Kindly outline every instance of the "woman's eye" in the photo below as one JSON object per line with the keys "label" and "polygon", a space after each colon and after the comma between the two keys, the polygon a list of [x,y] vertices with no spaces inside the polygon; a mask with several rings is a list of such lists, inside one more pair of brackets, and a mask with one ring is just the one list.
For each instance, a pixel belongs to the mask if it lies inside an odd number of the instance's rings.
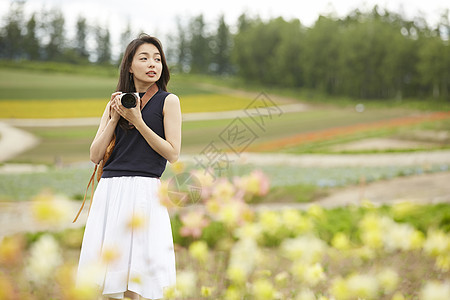
{"label": "woman's eye", "polygon": [[148,59],[144,57],[140,59],[141,61],[144,60],[144,61]]}
{"label": "woman's eye", "polygon": [[160,62],[161,60],[161,58],[155,58],[156,61]]}

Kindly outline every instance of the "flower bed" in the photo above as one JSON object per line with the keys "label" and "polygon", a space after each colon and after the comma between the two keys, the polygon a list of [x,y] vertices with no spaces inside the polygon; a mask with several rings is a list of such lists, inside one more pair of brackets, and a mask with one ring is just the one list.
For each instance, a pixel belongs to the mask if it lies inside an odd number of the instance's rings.
{"label": "flower bed", "polygon": [[[169,185],[163,183],[160,192],[162,202],[168,206],[171,216],[177,259],[177,285],[166,289],[166,299],[370,299],[450,299],[450,204],[422,205],[404,202],[390,206],[376,207],[367,200],[360,208],[355,206],[326,210],[312,204],[307,211],[290,210],[254,212],[248,202],[255,196],[263,197],[268,191],[268,178],[259,170],[232,180],[211,178],[198,170],[195,175],[202,183],[201,199],[194,206],[189,198],[174,198],[170,193]],[[0,299],[96,299],[97,291],[88,278],[76,288],[73,281],[83,229],[71,229],[57,233],[24,234],[5,238],[0,242]],[[35,206],[35,216],[42,222],[67,222],[65,215],[50,201]],[[114,256],[102,258],[104,264],[110,263]],[[138,231],[140,222],[133,222],[133,229]],[[55,213],[63,217],[55,218]]]}

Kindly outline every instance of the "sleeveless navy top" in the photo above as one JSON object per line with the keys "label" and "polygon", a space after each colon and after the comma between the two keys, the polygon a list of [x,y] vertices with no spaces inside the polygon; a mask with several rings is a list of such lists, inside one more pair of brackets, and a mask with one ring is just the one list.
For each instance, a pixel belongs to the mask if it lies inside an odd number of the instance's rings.
{"label": "sleeveless navy top", "polygon": [[[137,129],[133,127],[132,129],[127,130],[117,126],[115,130],[116,138],[115,146],[111,155],[107,162],[104,164],[102,178],[106,178],[126,176],[160,177],[165,169],[167,160],[151,148],[147,142]],[[146,104],[141,112],[144,121],[156,134],[165,139],[163,117],[163,110],[165,99],[170,93],[158,90]]]}

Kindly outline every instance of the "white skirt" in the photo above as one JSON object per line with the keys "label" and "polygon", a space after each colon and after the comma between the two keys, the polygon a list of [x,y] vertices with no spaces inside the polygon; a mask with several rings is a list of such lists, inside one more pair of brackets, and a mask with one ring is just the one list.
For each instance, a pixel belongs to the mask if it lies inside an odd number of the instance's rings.
{"label": "white skirt", "polygon": [[176,277],[175,258],[170,220],[167,208],[159,203],[158,192],[160,185],[159,179],[143,177],[115,177],[101,179],[94,194],[92,206],[87,221],[81,251],[77,276],[77,283],[90,281],[96,284],[103,290],[102,295],[112,298],[123,299],[125,291],[129,290],[149,299],[159,299],[163,298],[164,289],[175,284]]}

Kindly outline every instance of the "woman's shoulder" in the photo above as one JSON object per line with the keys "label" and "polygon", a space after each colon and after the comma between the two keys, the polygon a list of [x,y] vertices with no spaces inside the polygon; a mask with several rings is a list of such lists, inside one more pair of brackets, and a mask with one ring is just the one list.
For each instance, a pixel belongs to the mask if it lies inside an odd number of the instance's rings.
{"label": "woman's shoulder", "polygon": [[179,99],[178,96],[172,93],[168,92],[166,92],[165,99],[166,104],[168,102],[170,103],[168,104],[175,103],[179,103]]}

